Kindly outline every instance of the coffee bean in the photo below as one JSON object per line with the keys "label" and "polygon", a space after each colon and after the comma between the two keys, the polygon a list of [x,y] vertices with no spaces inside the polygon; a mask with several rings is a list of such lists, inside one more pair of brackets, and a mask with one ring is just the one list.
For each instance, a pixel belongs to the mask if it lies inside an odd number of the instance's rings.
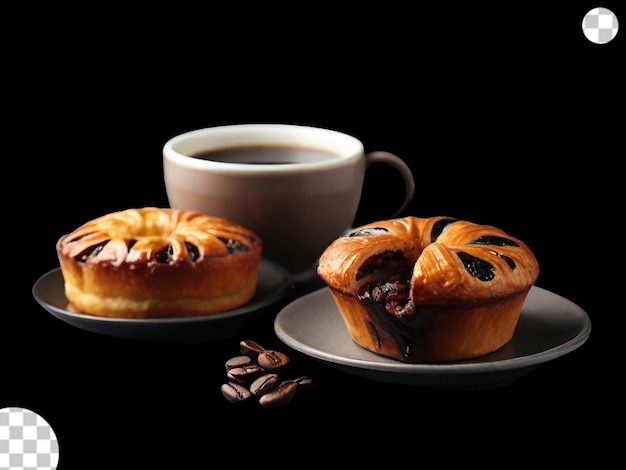
{"label": "coffee bean", "polygon": [[252,394],[253,395],[258,397],[274,389],[279,385],[281,381],[278,374],[273,373],[269,373],[261,376],[255,379],[250,386],[249,389]]}
{"label": "coffee bean", "polygon": [[230,382],[228,383],[224,383],[221,387],[221,391],[223,395],[228,401],[232,403],[244,401],[248,399],[252,396],[250,392],[247,388],[242,385],[235,383]]}
{"label": "coffee bean", "polygon": [[236,356],[229,359],[225,364],[226,372],[234,368],[249,366],[252,362],[252,358],[250,356],[242,355],[240,356]]}
{"label": "coffee bean", "polygon": [[244,340],[240,342],[240,353],[244,355],[251,356],[249,357],[255,358],[261,353],[266,350],[262,346],[255,342],[250,340]]}
{"label": "coffee bean", "polygon": [[259,404],[264,408],[275,408],[283,406],[290,402],[295,394],[298,385],[293,381],[283,381],[277,388],[263,395],[259,399]]}
{"label": "coffee bean", "polygon": [[269,371],[273,371],[283,369],[288,365],[290,361],[287,355],[281,352],[273,350],[265,350],[258,356],[257,361],[260,366],[264,369]]}
{"label": "coffee bean", "polygon": [[251,364],[241,367],[236,367],[228,370],[227,375],[228,379],[237,383],[244,384],[249,383],[265,371],[257,364]]}
{"label": "coffee bean", "polygon": [[315,384],[311,378],[307,376],[303,376],[301,377],[293,380],[298,386],[300,388],[311,390],[315,389]]}

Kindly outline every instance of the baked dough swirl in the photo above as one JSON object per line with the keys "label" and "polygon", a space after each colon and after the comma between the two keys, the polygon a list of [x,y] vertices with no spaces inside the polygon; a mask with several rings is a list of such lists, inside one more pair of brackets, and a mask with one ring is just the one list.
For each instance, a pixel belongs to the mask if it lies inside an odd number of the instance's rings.
{"label": "baked dough swirl", "polygon": [[110,213],[89,221],[57,240],[56,249],[64,280],[65,294],[72,307],[83,313],[101,316],[129,318],[174,317],[212,314],[236,308],[250,301],[256,292],[257,272],[261,261],[262,243],[259,237],[252,231],[222,218],[205,215],[196,211],[150,207],[144,207]]}
{"label": "baked dough swirl", "polygon": [[497,350],[511,339],[526,297],[539,274],[537,258],[525,243],[498,228],[442,216],[428,218],[408,217],[376,222],[358,227],[349,234],[334,241],[321,255],[317,273],[328,285],[353,340],[358,344],[371,351],[407,362],[427,362],[461,360],[477,357]]}

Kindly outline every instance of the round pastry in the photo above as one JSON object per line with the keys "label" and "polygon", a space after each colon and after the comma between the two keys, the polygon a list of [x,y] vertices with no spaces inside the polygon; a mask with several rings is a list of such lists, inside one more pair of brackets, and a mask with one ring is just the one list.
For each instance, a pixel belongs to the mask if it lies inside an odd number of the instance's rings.
{"label": "round pastry", "polygon": [[64,281],[65,294],[72,307],[83,313],[107,317],[131,318],[178,317],[211,314],[239,307],[251,300],[256,291],[258,269],[261,261],[262,243],[259,237],[250,230],[224,219],[186,210],[147,207],[110,213],[90,221],[57,240],[56,248]]}
{"label": "round pastry", "polygon": [[429,218],[408,217],[376,222],[359,227],[331,243],[321,255],[318,266],[318,275],[327,284],[352,339],[362,347],[378,354],[411,363],[459,361],[481,356],[499,349],[512,338],[524,302],[539,273],[539,267],[535,256],[526,244],[495,227],[440,216]]}

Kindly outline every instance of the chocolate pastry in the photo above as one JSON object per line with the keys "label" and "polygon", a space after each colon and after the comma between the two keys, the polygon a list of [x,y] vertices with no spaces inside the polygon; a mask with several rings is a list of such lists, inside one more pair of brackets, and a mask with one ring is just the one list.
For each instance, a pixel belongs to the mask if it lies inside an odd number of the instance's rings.
{"label": "chocolate pastry", "polygon": [[254,232],[222,218],[208,216],[194,211],[149,207],[110,213],[87,222],[57,241],[56,248],[64,280],[65,295],[74,309],[84,313],[98,316],[128,318],[179,317],[212,314],[237,308],[251,300],[256,291],[258,269],[261,261],[262,241]]}
{"label": "chocolate pastry", "polygon": [[373,352],[409,363],[455,361],[477,357],[498,350],[511,339],[527,295],[539,274],[538,262],[529,247],[520,240],[495,227],[441,216],[429,218],[408,217],[381,221],[359,227],[344,237],[338,238],[326,248],[319,261],[318,273],[328,286],[352,338],[359,345]]}

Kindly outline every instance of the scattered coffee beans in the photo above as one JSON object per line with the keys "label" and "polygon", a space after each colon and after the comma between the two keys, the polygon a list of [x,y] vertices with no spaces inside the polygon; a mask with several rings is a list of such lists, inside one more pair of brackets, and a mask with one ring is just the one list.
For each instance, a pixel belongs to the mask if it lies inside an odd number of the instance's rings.
{"label": "scattered coffee beans", "polygon": [[283,406],[290,402],[294,396],[298,388],[311,389],[316,388],[311,378],[307,376],[289,380],[282,379],[280,375],[286,368],[290,361],[287,355],[279,351],[265,349],[256,342],[249,340],[242,340],[239,345],[240,354],[229,359],[225,362],[226,376],[229,381],[221,386],[221,391],[226,400],[232,403],[246,401],[254,397],[263,408],[275,408]]}

